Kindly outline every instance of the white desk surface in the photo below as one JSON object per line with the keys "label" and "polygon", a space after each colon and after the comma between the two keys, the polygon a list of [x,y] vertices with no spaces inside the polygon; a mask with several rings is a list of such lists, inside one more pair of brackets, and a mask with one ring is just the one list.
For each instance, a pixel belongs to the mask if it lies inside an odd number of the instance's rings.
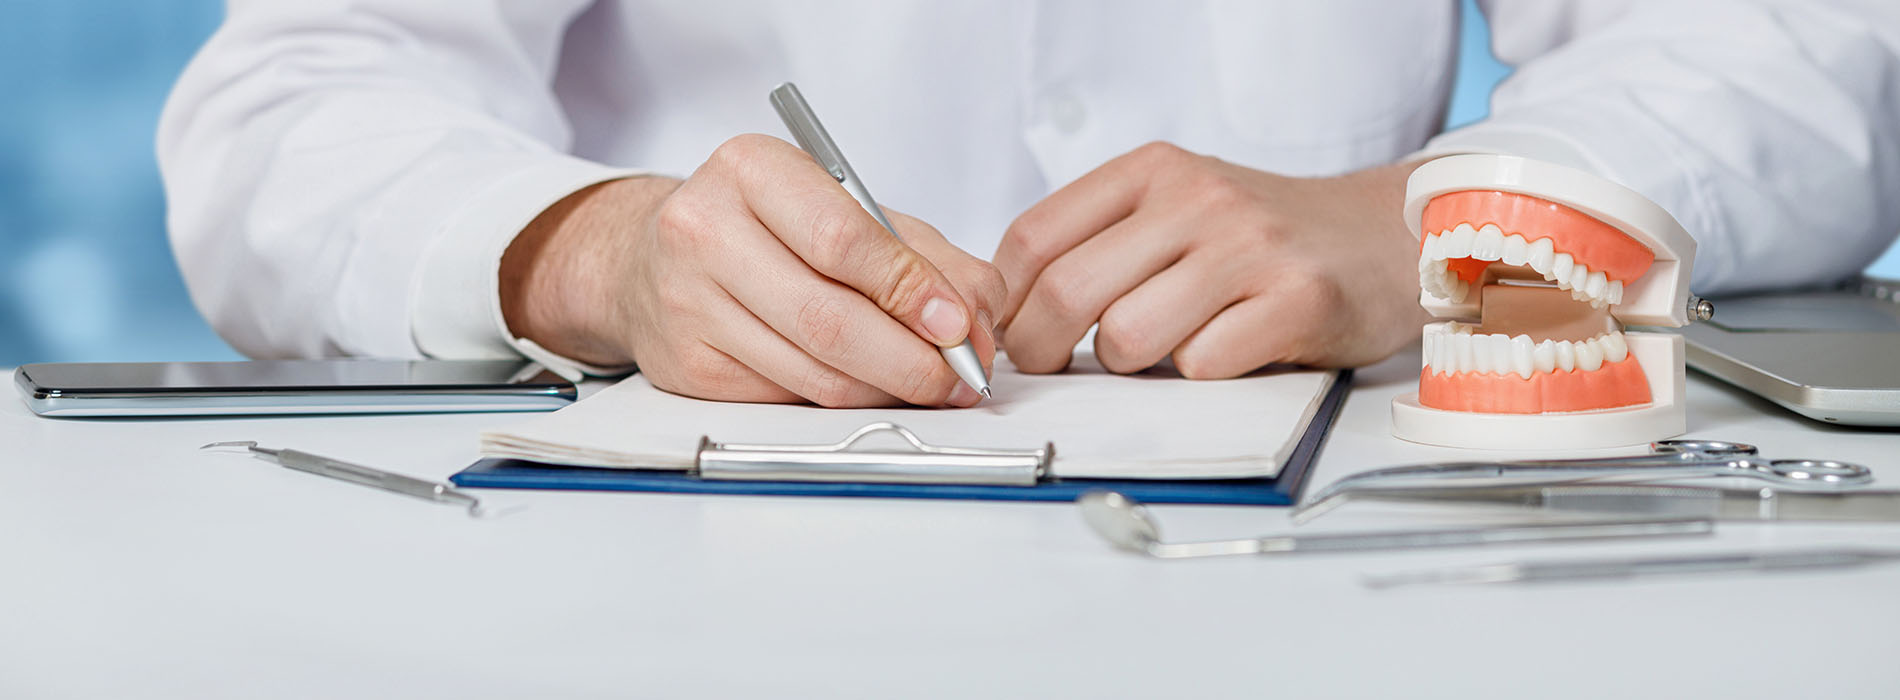
{"label": "white desk surface", "polygon": [[[1529,558],[1834,545],[1900,546],[1900,525],[1723,524],[1711,539],[1164,562],[1111,551],[1066,504],[489,491],[490,503],[528,507],[507,517],[475,522],[458,511],[196,448],[213,440],[250,439],[442,478],[473,460],[478,429],[520,418],[506,415],[93,421],[39,419],[9,398],[0,410],[0,697],[974,697],[1469,697],[1893,697],[1900,687],[1900,566],[1852,571],[1510,587],[1421,587],[1374,592],[1358,585],[1360,573]],[[1751,441],[1773,455],[1862,461],[1900,485],[1900,433],[1819,426],[1699,377],[1690,378],[1691,436]],[[1322,485],[1354,470],[1461,455],[1390,438],[1387,402],[1416,378],[1415,353],[1362,372],[1311,483]],[[1236,536],[1289,529],[1282,509],[1166,505],[1155,509],[1170,539]],[[1316,531],[1481,523],[1472,513],[1349,506],[1309,526]]]}

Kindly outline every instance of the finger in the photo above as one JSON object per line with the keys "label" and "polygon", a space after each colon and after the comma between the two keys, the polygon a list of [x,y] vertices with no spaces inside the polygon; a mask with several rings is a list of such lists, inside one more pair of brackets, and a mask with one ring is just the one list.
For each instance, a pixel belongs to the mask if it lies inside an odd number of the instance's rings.
{"label": "finger", "polygon": [[1157,214],[1137,213],[1115,224],[1048,264],[1036,280],[1003,337],[1014,364],[1026,372],[1055,372],[1067,367],[1077,343],[1115,301],[1179,259],[1185,249],[1186,236],[1173,234],[1179,226]]}
{"label": "finger", "polygon": [[1321,327],[1313,306],[1287,303],[1285,299],[1270,295],[1252,296],[1222,311],[1193,333],[1173,352],[1174,364],[1184,377],[1196,379],[1216,379],[1237,377],[1274,362],[1293,362],[1299,359],[1298,347],[1313,330]]}
{"label": "finger", "polygon": [[[1233,279],[1235,273],[1218,252],[1198,251],[1189,254],[1113,302],[1101,316],[1094,346],[1097,357],[1106,370],[1121,373],[1137,372],[1156,365],[1198,329],[1242,296]],[[1013,340],[1015,331],[1011,330],[1009,337]]]}
{"label": "finger", "polygon": [[1153,143],[1119,156],[1054,192],[1018,217],[1008,228],[993,258],[1006,281],[1011,296],[1000,323],[1006,329],[1044,268],[1076,246],[1133,213],[1146,193],[1154,170],[1170,160],[1193,156],[1169,144]]}
{"label": "finger", "polygon": [[933,227],[913,217],[894,211],[888,211],[890,218],[911,245],[941,271],[962,296],[966,304],[973,309],[976,317],[970,340],[987,373],[992,367],[997,344],[994,320],[1007,300],[1007,291],[1001,274],[994,266],[973,256],[948,241]]}
{"label": "finger", "polygon": [[756,403],[805,403],[805,399],[767,379],[737,359],[705,342],[697,340],[682,348],[675,348],[667,362],[650,362],[642,365],[640,371],[654,387],[671,393],[708,400]]}
{"label": "finger", "polygon": [[726,263],[712,272],[713,279],[746,309],[774,332],[819,362],[908,403],[925,406],[972,405],[979,396],[960,381],[936,347],[917,336],[860,293],[814,271],[764,229],[745,217],[733,217],[727,232],[734,242],[733,249],[719,259]]}
{"label": "finger", "polygon": [[830,408],[853,408],[890,406],[903,403],[893,396],[817,360],[780,334],[731,297],[726,297],[726,303],[732,307],[720,316],[729,322],[710,333],[709,342],[716,349],[731,357],[792,397],[794,401],[808,402]]}
{"label": "finger", "polygon": [[882,226],[809,156],[789,144],[769,137],[757,137],[746,147],[752,154],[736,167],[743,171],[740,189],[744,200],[761,223],[812,269],[859,292],[914,333],[944,348],[958,345],[968,336],[974,316],[950,282],[927,260]]}

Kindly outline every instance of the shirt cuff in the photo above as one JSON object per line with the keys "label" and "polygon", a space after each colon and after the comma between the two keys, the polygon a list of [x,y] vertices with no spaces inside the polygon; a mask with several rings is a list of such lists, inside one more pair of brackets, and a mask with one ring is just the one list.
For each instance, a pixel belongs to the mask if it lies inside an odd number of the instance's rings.
{"label": "shirt cuff", "polygon": [[524,356],[575,382],[585,374],[611,376],[630,372],[632,368],[604,368],[583,364],[553,353],[527,339],[516,338],[509,332],[501,310],[498,275],[502,256],[515,237],[545,210],[577,191],[605,181],[642,175],[644,171],[615,168],[563,155],[542,155],[525,157],[521,166],[470,197],[467,204],[458,210],[425,252],[414,292],[410,331],[419,350],[429,357],[459,359],[500,359]]}

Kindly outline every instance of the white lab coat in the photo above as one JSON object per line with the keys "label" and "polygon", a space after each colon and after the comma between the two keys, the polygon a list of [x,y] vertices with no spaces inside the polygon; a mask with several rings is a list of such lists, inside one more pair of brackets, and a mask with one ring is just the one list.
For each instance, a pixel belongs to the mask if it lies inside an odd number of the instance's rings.
{"label": "white lab coat", "polygon": [[987,258],[1011,219],[1053,189],[1145,141],[1163,140],[1254,168],[1299,175],[1337,174],[1429,151],[1502,150],[1581,166],[1622,182],[1664,205],[1700,242],[1695,289],[1706,294],[1846,276],[1873,258],[1900,227],[1900,2],[1598,0],[1485,2],[1498,56],[1516,71],[1496,90],[1487,121],[1438,136],[1456,64],[1456,0],[1122,2],[993,0],[828,2],[581,0],[230,0],[228,20],[186,70],[164,112],[158,139],[174,246],[195,303],[230,343],[251,356],[499,357],[514,352],[500,320],[495,267],[511,237],[548,205],[586,185],[640,171],[686,176],[723,140],[746,131],[784,135],[766,95],[779,81],[796,81],[882,204],[929,220],[965,249]]}

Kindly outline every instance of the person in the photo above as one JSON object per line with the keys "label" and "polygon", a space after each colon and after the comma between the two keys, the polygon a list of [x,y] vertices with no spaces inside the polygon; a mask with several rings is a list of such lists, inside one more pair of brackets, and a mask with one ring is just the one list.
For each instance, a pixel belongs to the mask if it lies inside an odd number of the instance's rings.
{"label": "person", "polygon": [[[554,367],[608,373],[636,366],[661,388],[702,398],[840,406],[976,404],[935,351],[970,339],[988,363],[999,346],[1022,372],[1061,372],[1090,328],[1104,368],[1132,373],[1168,360],[1187,378],[1233,377],[1277,361],[1344,367],[1383,359],[1418,336],[1416,244],[1398,213],[1407,173],[1432,154],[1503,151],[1583,168],[1626,184],[1668,208],[1700,241],[1695,288],[1704,294],[1795,284],[1852,274],[1900,230],[1900,12],[1892,2],[1614,0],[1483,2],[1497,56],[1515,71],[1493,94],[1488,119],[1440,135],[1454,70],[1460,9],[1455,1],[1294,3],[834,2],[574,0],[232,1],[225,23],[184,72],[163,114],[158,141],[175,249],[195,303],[231,344],[251,356],[532,357]],[[799,149],[785,141],[766,93],[788,79],[800,85],[900,230],[901,246]]]}

